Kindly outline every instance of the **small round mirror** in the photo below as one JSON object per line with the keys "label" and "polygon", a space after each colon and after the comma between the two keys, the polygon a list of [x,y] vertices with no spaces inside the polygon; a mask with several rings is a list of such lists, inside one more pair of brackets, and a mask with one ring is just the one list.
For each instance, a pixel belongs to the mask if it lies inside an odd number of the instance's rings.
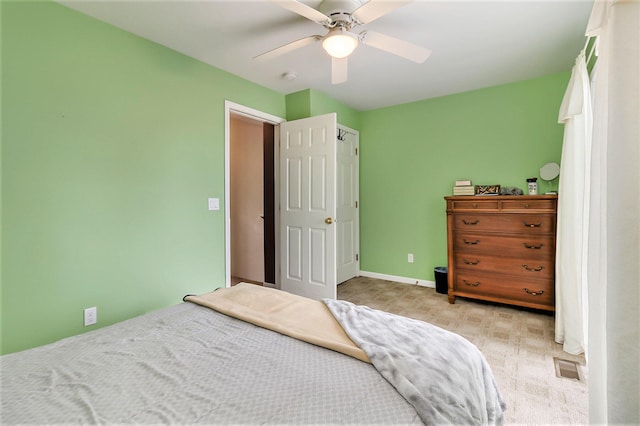
{"label": "small round mirror", "polygon": [[540,177],[546,181],[550,181],[558,177],[560,172],[560,167],[556,162],[552,162],[544,165],[540,168]]}

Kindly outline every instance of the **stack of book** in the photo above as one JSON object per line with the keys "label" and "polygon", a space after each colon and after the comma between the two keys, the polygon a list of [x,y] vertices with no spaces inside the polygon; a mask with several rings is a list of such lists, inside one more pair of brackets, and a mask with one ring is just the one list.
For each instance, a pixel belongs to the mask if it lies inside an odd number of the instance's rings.
{"label": "stack of book", "polygon": [[453,195],[475,195],[475,190],[472,184],[471,180],[457,180],[453,189]]}

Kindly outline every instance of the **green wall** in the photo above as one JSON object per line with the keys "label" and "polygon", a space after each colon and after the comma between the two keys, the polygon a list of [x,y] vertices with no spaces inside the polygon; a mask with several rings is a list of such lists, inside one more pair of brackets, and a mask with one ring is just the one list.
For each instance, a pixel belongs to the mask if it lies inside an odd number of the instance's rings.
{"label": "green wall", "polygon": [[207,197],[224,198],[224,103],[226,99],[282,117],[286,111],[284,96],[51,2],[2,2],[2,353],[13,352],[92,329],[81,326],[83,308],[97,306],[99,327],[178,302],[186,293],[204,293],[224,284],[224,204],[218,212],[207,211]]}
{"label": "green wall", "polygon": [[[539,176],[539,168],[545,163],[560,160],[563,129],[557,122],[557,114],[569,77],[568,72],[546,77],[392,107],[363,112],[361,118],[360,198],[361,202],[361,270],[428,280],[434,280],[433,267],[447,265],[445,195],[451,195],[455,180],[470,179],[476,184],[498,184],[526,189],[526,178]],[[407,263],[407,253],[414,253],[415,263]],[[543,181],[540,186],[540,192],[551,189]]]}
{"label": "green wall", "polygon": [[286,104],[287,114],[286,119],[290,121],[310,117],[311,115],[311,89],[306,89],[290,94],[286,95]]}
{"label": "green wall", "polygon": [[337,119],[338,123],[358,131],[360,127],[360,117],[361,113],[327,96],[320,92],[310,89],[305,89],[286,96],[287,114],[287,120],[292,120],[331,113],[337,113]]}
{"label": "green wall", "polygon": [[[2,119],[3,115],[2,112],[3,108],[2,95],[2,57],[1,53],[2,49],[2,32],[0,29],[0,309],[2,308],[2,290],[3,286],[2,281],[3,260],[2,251],[3,242],[2,230],[3,226],[2,225],[2,199],[3,201],[2,190],[3,186],[2,181],[2,140],[3,142],[2,133],[3,124]],[[2,354],[2,324],[3,316],[0,310],[0,355]],[[3,10],[1,0],[0,2],[0,24],[2,21],[2,12]]]}
{"label": "green wall", "polygon": [[361,125],[360,120],[361,113],[355,110],[350,108],[318,91],[311,91],[311,116],[321,115],[334,112],[337,113],[337,122],[355,130],[359,130]]}

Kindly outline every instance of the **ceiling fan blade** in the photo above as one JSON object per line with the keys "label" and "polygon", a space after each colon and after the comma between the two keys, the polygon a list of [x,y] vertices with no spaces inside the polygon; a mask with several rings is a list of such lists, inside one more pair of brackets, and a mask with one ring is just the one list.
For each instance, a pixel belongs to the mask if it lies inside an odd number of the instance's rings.
{"label": "ceiling fan blade", "polygon": [[359,38],[363,44],[373,47],[404,58],[417,63],[423,63],[430,56],[431,50],[425,48],[403,40],[372,31],[367,30],[360,33]]}
{"label": "ceiling fan blade", "polygon": [[340,84],[346,82],[348,77],[348,62],[347,57],[337,59],[339,58],[332,58],[332,84]]}
{"label": "ceiling fan blade", "polygon": [[354,11],[351,15],[360,25],[369,23],[389,13],[394,10],[413,2],[414,0],[371,0],[364,4]]}
{"label": "ceiling fan blade", "polygon": [[317,10],[298,1],[294,0],[270,0],[281,7],[291,11],[304,17],[321,25],[330,24],[332,20],[327,16]]}
{"label": "ceiling fan blade", "polygon": [[313,35],[292,42],[271,50],[256,56],[252,59],[262,61],[269,60],[295,50],[314,43],[322,39],[322,36],[317,35]]}

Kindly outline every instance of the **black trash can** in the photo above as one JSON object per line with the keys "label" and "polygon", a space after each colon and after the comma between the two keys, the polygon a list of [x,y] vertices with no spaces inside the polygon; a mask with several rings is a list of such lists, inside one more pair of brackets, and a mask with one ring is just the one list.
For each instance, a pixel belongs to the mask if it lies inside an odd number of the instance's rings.
{"label": "black trash can", "polygon": [[436,287],[436,292],[442,294],[448,294],[448,268],[442,266],[440,267],[435,267],[434,271]]}

